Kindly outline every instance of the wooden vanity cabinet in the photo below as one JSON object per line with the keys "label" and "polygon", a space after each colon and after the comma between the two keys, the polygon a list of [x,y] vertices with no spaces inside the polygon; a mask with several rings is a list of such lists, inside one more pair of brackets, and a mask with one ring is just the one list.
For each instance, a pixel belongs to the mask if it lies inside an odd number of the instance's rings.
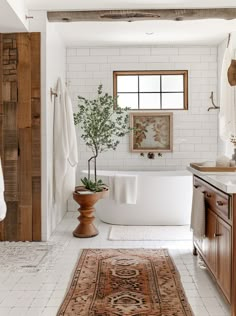
{"label": "wooden vanity cabinet", "polygon": [[231,226],[224,221],[219,217],[218,216],[217,223],[217,232],[219,236],[217,238],[217,255],[216,259],[217,275],[217,279],[220,286],[225,295],[229,302],[231,302]]}
{"label": "wooden vanity cabinet", "polygon": [[217,240],[215,236],[217,229],[217,216],[210,208],[206,208],[206,234],[205,238],[202,239],[202,246],[201,248],[202,254],[205,258],[205,260],[213,275],[216,277],[217,273],[216,259],[217,247]]}
{"label": "wooden vanity cabinet", "polygon": [[194,175],[194,187],[204,192],[206,216],[206,226],[205,237],[199,238],[194,237],[194,246],[200,254],[214,277],[229,303],[231,303],[232,292],[231,288],[232,270],[232,249],[231,251],[232,243],[232,239],[231,196],[221,191],[207,183]]}

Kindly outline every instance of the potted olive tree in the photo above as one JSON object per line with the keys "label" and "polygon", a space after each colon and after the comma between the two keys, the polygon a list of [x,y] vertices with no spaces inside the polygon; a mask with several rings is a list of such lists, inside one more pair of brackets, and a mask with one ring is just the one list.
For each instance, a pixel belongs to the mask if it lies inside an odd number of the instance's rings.
{"label": "potted olive tree", "polygon": [[[98,232],[92,223],[93,219],[92,213],[94,210],[93,205],[103,196],[103,192],[107,189],[102,180],[97,178],[97,163],[96,159],[100,153],[110,150],[116,150],[119,143],[119,139],[127,134],[131,129],[128,123],[128,108],[121,108],[116,104],[118,100],[107,93],[102,93],[102,85],[99,85],[97,98],[92,100],[87,99],[81,96],[78,96],[78,105],[79,109],[77,113],[74,113],[74,119],[75,125],[78,125],[82,131],[81,137],[87,146],[91,149],[92,155],[88,161],[88,176],[80,180],[84,186],[84,187],[79,186],[75,188],[74,198],[80,205],[80,210],[81,215],[79,218],[80,224],[73,233],[75,237],[91,237],[97,235]],[[91,162],[93,162],[93,177],[91,173]],[[84,208],[86,212],[82,212]],[[89,214],[88,210],[92,211]]]}

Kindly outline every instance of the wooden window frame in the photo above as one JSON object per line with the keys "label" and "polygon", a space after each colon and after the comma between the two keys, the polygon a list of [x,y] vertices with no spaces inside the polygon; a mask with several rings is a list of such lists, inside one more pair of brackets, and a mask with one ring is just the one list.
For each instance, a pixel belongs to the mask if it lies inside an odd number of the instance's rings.
{"label": "wooden window frame", "polygon": [[159,108],[161,109],[132,109],[130,110],[137,111],[153,111],[153,110],[157,111],[161,111],[178,110],[176,111],[183,110],[188,110],[188,70],[160,70],[156,71],[152,70],[154,71],[113,71],[113,95],[115,99],[117,96],[117,76],[125,76],[132,75],[136,76],[143,75],[183,75],[184,84],[183,85],[184,106],[180,109],[171,108],[165,109]]}

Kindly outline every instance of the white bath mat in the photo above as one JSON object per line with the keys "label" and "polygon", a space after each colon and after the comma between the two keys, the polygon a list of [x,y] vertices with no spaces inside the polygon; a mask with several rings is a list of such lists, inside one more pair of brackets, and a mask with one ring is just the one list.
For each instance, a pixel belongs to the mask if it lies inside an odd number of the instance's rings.
{"label": "white bath mat", "polygon": [[134,241],[157,240],[167,240],[167,241],[171,240],[175,241],[176,240],[192,240],[192,233],[188,225],[180,226],[129,226],[113,225],[110,230],[108,240],[122,240],[126,241],[130,240]]}

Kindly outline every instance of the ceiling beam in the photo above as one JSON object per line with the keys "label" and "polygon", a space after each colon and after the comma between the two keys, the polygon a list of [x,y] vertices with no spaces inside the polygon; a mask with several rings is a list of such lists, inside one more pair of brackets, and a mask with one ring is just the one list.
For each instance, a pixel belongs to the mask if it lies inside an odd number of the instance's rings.
{"label": "ceiling beam", "polygon": [[208,9],[169,9],[137,10],[110,10],[88,11],[51,11],[47,12],[49,22],[69,22],[92,21],[128,21],[128,22],[144,20],[170,20],[174,21],[210,19],[220,19],[231,20],[236,18],[236,8],[212,8]]}

